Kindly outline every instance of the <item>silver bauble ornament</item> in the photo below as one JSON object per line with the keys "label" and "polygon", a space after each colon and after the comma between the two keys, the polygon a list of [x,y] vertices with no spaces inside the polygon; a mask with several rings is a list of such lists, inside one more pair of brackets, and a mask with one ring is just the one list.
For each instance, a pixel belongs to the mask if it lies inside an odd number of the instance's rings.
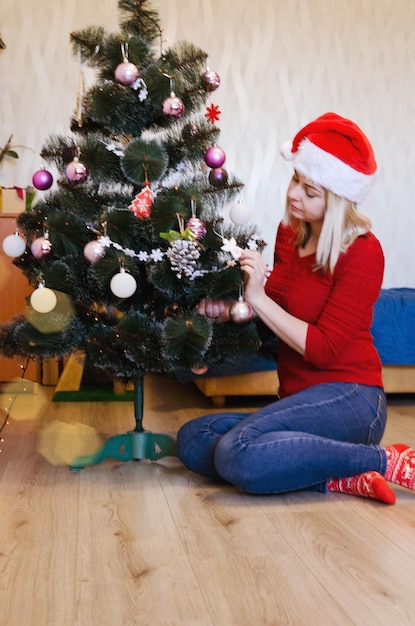
{"label": "silver bauble ornament", "polygon": [[231,305],[229,312],[230,317],[234,323],[241,324],[250,321],[252,314],[252,308],[241,296],[236,302]]}

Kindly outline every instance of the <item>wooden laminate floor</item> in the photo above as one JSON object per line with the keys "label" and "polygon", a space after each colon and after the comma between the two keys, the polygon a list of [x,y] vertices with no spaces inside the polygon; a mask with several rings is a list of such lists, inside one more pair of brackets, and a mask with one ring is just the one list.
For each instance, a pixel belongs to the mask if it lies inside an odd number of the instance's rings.
{"label": "wooden laminate floor", "polygon": [[[104,438],[129,431],[134,425],[133,404],[124,402],[51,403],[53,388],[46,387],[33,394],[16,396],[3,437],[0,470],[0,626],[260,626],[265,625],[326,626],[406,626],[415,623],[415,493],[397,488],[398,498],[395,506],[350,496],[301,492],[284,496],[248,496],[188,473],[175,458],[123,462],[110,460],[75,473],[45,458],[38,449],[50,456],[50,440],[43,442],[52,425],[64,428],[69,425],[88,442],[91,426]],[[180,424],[194,416],[216,410],[193,384],[183,385],[165,377],[151,376],[145,382],[145,428],[174,435]],[[415,446],[415,398],[391,398],[385,444],[403,440]],[[241,410],[262,405],[262,399],[230,400]],[[80,444],[76,437],[67,436],[67,447]]]}

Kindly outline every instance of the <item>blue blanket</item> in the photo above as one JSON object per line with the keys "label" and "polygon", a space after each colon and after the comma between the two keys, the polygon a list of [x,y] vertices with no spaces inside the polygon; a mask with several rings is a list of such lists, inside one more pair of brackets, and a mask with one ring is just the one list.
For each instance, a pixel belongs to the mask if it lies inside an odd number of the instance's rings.
{"label": "blue blanket", "polygon": [[383,289],[375,305],[372,331],[375,345],[379,353],[383,365],[415,365],[415,289],[407,288],[394,288],[392,289]]}

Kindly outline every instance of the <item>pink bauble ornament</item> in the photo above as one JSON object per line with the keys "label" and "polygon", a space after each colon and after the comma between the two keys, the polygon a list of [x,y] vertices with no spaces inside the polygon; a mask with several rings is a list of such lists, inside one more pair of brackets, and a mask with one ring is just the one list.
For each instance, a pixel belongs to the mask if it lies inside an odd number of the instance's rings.
{"label": "pink bauble ornament", "polygon": [[10,256],[15,258],[21,256],[25,252],[26,248],[26,242],[17,232],[8,236],[4,239],[2,244],[2,248],[6,255]]}
{"label": "pink bauble ornament", "polygon": [[174,119],[181,118],[184,112],[184,105],[181,99],[177,97],[173,91],[172,91],[167,99],[163,102],[162,109],[163,112],[166,116]]}
{"label": "pink bauble ornament", "polygon": [[213,168],[220,168],[224,163],[226,159],[225,152],[218,146],[212,146],[205,151],[204,158],[205,163],[208,167]]}
{"label": "pink bauble ornament", "polygon": [[231,305],[229,312],[230,317],[234,323],[241,324],[250,321],[252,314],[252,307],[245,301],[241,297],[238,301]]}
{"label": "pink bauble ornament", "polygon": [[110,289],[114,295],[120,298],[127,298],[133,295],[137,289],[137,285],[136,281],[132,275],[128,273],[121,267],[121,271],[113,276],[110,282]]}
{"label": "pink bauble ornament", "polygon": [[87,243],[84,248],[84,255],[86,259],[92,263],[96,262],[105,256],[105,249],[102,245],[99,240],[94,240]]}
{"label": "pink bauble ornament", "polygon": [[182,309],[178,303],[173,303],[166,305],[164,308],[164,316],[167,317],[176,317],[180,313]]}
{"label": "pink bauble ornament", "polygon": [[199,135],[200,131],[198,127],[195,123],[187,123],[183,128],[182,133],[182,137],[184,141],[188,141],[193,139],[197,137]]}
{"label": "pink bauble ornament", "polygon": [[130,86],[134,84],[137,79],[139,75],[139,71],[137,67],[132,63],[127,60],[125,60],[117,66],[115,70],[115,77],[116,81],[125,86]]}
{"label": "pink bauble ornament", "polygon": [[86,166],[76,157],[67,165],[65,172],[66,176],[70,182],[83,182],[87,178],[88,174],[88,170]]}
{"label": "pink bauble ornament", "polygon": [[49,189],[52,185],[53,181],[53,177],[51,173],[47,170],[45,168],[41,168],[41,169],[35,172],[32,178],[32,182],[34,187],[39,190],[45,190]]}
{"label": "pink bauble ornament", "polygon": [[222,188],[226,186],[228,179],[228,175],[227,171],[223,168],[215,168],[210,171],[209,176],[209,181],[211,185],[217,188]]}
{"label": "pink bauble ornament", "polygon": [[220,83],[220,78],[218,74],[214,71],[207,68],[203,75],[203,81],[207,91],[211,92],[216,90],[219,87]]}
{"label": "pink bauble ornament", "polygon": [[186,222],[186,226],[191,232],[197,240],[203,239],[207,232],[207,229],[205,224],[202,220],[195,216],[193,216]]}
{"label": "pink bauble ornament", "polygon": [[249,207],[243,202],[239,200],[231,207],[229,215],[231,219],[234,223],[238,225],[242,225],[248,222],[251,218],[251,211]]}
{"label": "pink bauble ornament", "polygon": [[51,253],[52,249],[52,245],[46,233],[44,236],[37,238],[32,242],[31,247],[31,252],[37,259],[41,259],[47,256]]}
{"label": "pink bauble ornament", "polygon": [[196,375],[201,375],[205,374],[208,370],[208,367],[206,366],[196,366],[191,368],[192,373],[193,373]]}

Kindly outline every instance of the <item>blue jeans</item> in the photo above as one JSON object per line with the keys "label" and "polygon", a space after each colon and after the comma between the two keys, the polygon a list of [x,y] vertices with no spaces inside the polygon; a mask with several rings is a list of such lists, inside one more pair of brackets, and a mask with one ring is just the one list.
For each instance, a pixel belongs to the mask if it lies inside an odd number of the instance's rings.
{"label": "blue jeans", "polygon": [[204,476],[217,480],[224,480],[247,492],[262,494],[273,494],[305,489],[326,491],[326,482],[332,478],[341,478],[374,470],[384,474],[387,462],[385,449],[379,447],[386,423],[386,398],[383,389],[351,383],[330,383],[314,386],[275,402],[252,414],[228,412],[206,415],[187,422],[180,429],[177,436],[178,456],[186,467]]}

